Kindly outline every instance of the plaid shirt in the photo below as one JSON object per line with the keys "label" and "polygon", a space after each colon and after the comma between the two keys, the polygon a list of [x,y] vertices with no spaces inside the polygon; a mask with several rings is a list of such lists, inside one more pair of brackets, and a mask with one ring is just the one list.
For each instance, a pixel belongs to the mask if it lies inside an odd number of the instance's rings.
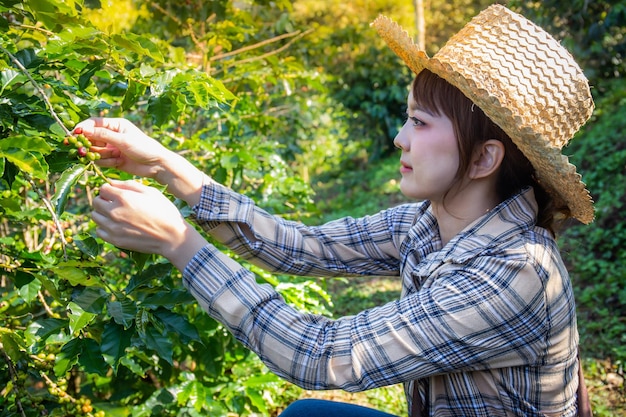
{"label": "plaid shirt", "polygon": [[242,257],[272,272],[312,276],[391,275],[402,277],[403,289],[399,300],[336,320],[300,312],[286,304],[270,285],[258,284],[253,274],[209,244],[198,252],[183,272],[184,283],[206,311],[229,328],[239,341],[256,353],[274,373],[306,389],[342,389],[354,392],[404,382],[410,410],[412,390],[417,381],[425,410],[422,415],[451,416],[576,416],[578,335],[572,286],[553,237],[545,230],[535,226],[537,206],[532,189],[526,189],[474,222],[443,247],[429,202],[402,205],[359,219],[345,218],[315,228],[273,216],[255,206],[250,199],[213,183],[204,187],[200,203],[194,209],[197,222],[202,228]]}

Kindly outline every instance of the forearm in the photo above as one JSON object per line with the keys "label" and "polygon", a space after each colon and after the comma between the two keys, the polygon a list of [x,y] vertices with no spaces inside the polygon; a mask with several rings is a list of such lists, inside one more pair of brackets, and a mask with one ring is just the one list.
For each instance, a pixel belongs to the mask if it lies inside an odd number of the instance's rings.
{"label": "forearm", "polygon": [[[254,275],[210,245],[199,251],[183,273],[184,284],[208,313],[227,327],[239,341],[259,355],[272,371],[299,386],[315,389],[345,387],[354,390],[363,390],[353,378],[350,357],[349,321],[340,326],[322,317],[300,313],[286,304],[282,298],[269,284],[257,284]],[[304,356],[302,351],[294,351],[291,343],[301,339],[303,347],[309,347],[312,351]],[[329,365],[333,352],[348,357],[333,361],[333,370]],[[343,327],[339,332],[336,327]]]}
{"label": "forearm", "polygon": [[404,231],[410,226],[415,215],[414,209],[409,208],[394,215],[390,212],[360,220],[348,219],[318,227],[310,227],[300,223],[286,220],[270,214],[256,206],[253,201],[222,186],[205,186],[200,203],[194,207],[197,223],[216,240],[224,244],[245,259],[267,270],[295,275],[322,276],[374,275],[398,275],[398,250]]}
{"label": "forearm", "polygon": [[185,229],[181,234],[182,238],[167,246],[167,248],[162,251],[162,255],[170,261],[178,270],[183,271],[187,266],[193,257],[208,243],[204,237],[189,223],[185,223]]}
{"label": "forearm", "polygon": [[205,174],[184,158],[173,151],[168,151],[162,158],[154,177],[160,184],[166,185],[169,193],[193,206],[199,203],[203,185],[213,181],[212,178]]}

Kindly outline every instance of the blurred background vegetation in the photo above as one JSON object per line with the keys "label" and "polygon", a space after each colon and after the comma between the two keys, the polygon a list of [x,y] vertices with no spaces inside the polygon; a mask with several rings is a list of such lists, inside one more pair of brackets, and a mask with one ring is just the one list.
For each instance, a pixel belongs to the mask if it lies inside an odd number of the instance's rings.
{"label": "blurred background vegetation", "polygon": [[[368,25],[380,12],[394,18],[416,38],[419,16],[424,20],[424,47],[431,56],[474,15],[495,1],[475,0],[432,1],[396,0],[182,0],[178,2],[129,0],[33,1],[2,0],[0,4],[1,47],[0,156],[2,229],[0,233],[0,341],[3,350],[0,359],[1,415],[129,415],[275,415],[294,398],[317,395],[368,404],[398,415],[406,412],[399,386],[358,394],[305,392],[276,379],[179,290],[178,273],[158,259],[122,252],[94,239],[88,215],[89,199],[103,179],[88,165],[84,175],[69,176],[77,170],[61,140],[81,118],[98,115],[127,117],[227,185],[249,195],[270,211],[309,223],[370,213],[403,201],[396,184],[398,159],[391,142],[403,121],[407,90],[412,76]],[[597,107],[592,119],[565,151],[581,173],[596,203],[596,220],[590,227],[571,223],[559,239],[576,288],[582,354],[596,416],[619,416],[626,412],[623,364],[626,359],[626,226],[624,221],[626,158],[626,62],[626,1],[500,1],[546,28],[572,52],[589,77]],[[315,281],[268,275],[255,269],[260,279],[276,285],[287,300],[300,308],[327,315],[349,315],[399,296],[399,282],[381,278]],[[65,242],[60,229],[69,230],[74,242]],[[57,204],[55,213],[46,206],[47,196]],[[91,276],[101,280],[102,286],[92,284]]]}

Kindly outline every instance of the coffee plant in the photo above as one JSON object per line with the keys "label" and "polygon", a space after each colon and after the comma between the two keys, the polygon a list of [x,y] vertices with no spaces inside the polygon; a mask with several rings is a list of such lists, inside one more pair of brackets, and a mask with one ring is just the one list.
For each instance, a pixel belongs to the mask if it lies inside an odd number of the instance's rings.
{"label": "coffee plant", "polygon": [[[293,141],[289,148],[281,138],[298,136],[287,116],[295,112],[306,117],[295,127],[303,131],[325,97],[317,74],[308,72],[284,51],[299,35],[284,17],[289,2],[188,1],[173,5],[168,2],[148,2],[128,8],[136,14],[125,14],[125,28],[111,27],[115,14],[107,21],[92,2],[51,0],[1,1],[0,8],[0,416],[67,416],[228,415],[271,414],[279,403],[275,399],[295,395],[217,323],[204,314],[181,285],[180,274],[166,260],[150,255],[120,250],[95,238],[90,217],[90,202],[101,184],[111,178],[129,178],[124,173],[99,169],[87,139],[73,126],[91,116],[125,116],[221,181],[262,201],[265,207],[287,216],[302,216],[313,209],[310,188],[294,171],[293,155],[302,155],[306,147]],[[329,301],[323,287],[312,281],[270,275],[257,270],[259,280],[275,285],[289,302],[312,311],[325,312]],[[305,84],[309,99],[287,94]],[[115,3],[120,9],[134,5],[131,1],[119,0]],[[324,161],[329,155],[311,153],[311,158]],[[178,42],[166,42],[159,34],[167,34]],[[190,209],[176,201],[184,214]]]}

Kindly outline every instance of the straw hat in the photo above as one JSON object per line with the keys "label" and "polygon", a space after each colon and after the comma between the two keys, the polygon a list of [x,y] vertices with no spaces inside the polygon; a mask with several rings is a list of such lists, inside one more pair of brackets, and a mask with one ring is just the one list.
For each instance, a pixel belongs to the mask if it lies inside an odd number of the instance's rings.
{"label": "straw hat", "polygon": [[506,132],[535,168],[537,181],[561,204],[569,208],[571,216],[586,224],[592,222],[594,217],[593,202],[575,167],[561,151],[578,130],[591,116],[594,106],[587,79],[568,51],[546,32],[522,16],[497,3],[484,10],[455,35],[431,58],[417,46],[400,26],[385,16],[378,17],[372,24],[394,52],[418,75],[425,68],[454,85],[483,110],[486,115]]}

